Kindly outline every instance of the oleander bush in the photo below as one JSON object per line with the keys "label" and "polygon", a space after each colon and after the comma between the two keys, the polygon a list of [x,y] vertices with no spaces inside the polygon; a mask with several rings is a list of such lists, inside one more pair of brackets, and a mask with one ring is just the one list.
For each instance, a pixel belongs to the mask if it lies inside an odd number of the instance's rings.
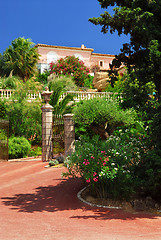
{"label": "oleander bush", "polygon": [[85,80],[88,76],[89,72],[89,69],[85,66],[83,62],[74,56],[67,56],[64,58],[59,59],[56,63],[50,63],[50,73],[54,73],[58,75],[59,76],[63,74],[64,75],[72,76],[77,86],[83,87],[84,85]]}
{"label": "oleander bush", "polygon": [[95,136],[91,139],[92,138],[86,136],[82,136],[80,140],[76,141],[75,145],[76,149],[74,153],[73,153],[64,161],[68,169],[66,176],[69,175],[74,177],[81,176],[90,186],[93,195],[94,193],[97,197],[106,198],[110,197],[116,199],[129,199],[138,187],[138,179],[135,175],[135,168],[139,163],[143,155],[146,150],[146,145],[144,142],[145,135],[143,133],[139,133],[135,128],[126,128],[124,129],[120,129],[114,132],[106,141],[102,141],[99,136]]}

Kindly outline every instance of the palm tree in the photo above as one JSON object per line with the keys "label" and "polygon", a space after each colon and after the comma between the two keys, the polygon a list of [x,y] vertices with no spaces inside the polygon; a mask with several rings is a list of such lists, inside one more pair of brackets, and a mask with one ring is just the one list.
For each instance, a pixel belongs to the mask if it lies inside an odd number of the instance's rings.
{"label": "palm tree", "polygon": [[50,103],[53,107],[53,114],[55,115],[59,114],[63,115],[63,114],[71,112],[72,107],[73,109],[74,103],[70,103],[73,102],[73,96],[69,94],[66,96],[60,101],[60,98],[63,93],[63,87],[57,87],[53,92],[51,96],[49,104]]}
{"label": "palm tree", "polygon": [[36,48],[33,47],[34,43],[29,40],[31,39],[25,39],[20,37],[16,39],[15,39],[6,51],[4,52],[3,57],[4,58],[5,68],[11,70],[9,71],[15,75],[19,75],[18,76],[23,79],[24,82],[34,75],[34,74],[36,70],[36,65],[38,61],[39,55]]}

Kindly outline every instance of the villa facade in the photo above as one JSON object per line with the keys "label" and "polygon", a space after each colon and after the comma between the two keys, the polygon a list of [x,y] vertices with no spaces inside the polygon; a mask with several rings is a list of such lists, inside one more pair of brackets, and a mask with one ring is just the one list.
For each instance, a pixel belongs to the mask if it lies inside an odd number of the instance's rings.
{"label": "villa facade", "polygon": [[63,58],[67,56],[73,56],[73,55],[83,61],[86,66],[90,68],[91,72],[93,72],[94,65],[95,66],[99,66],[101,72],[102,71],[106,71],[109,69],[109,65],[112,61],[115,56],[116,55],[93,53],[94,49],[85,47],[82,43],[81,48],[77,47],[71,47],[57,46],[42,44],[38,44],[34,47],[37,47],[38,53],[40,54],[38,68],[41,74],[44,70],[49,68],[49,63],[54,62],[56,62],[58,59]]}

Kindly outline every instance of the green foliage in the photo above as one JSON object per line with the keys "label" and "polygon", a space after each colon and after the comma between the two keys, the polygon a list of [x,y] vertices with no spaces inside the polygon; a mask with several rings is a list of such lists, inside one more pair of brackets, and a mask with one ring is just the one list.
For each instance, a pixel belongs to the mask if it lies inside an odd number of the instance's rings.
{"label": "green foliage", "polygon": [[10,136],[14,135],[15,136],[23,136],[29,140],[32,144],[36,144],[41,142],[41,106],[42,104],[40,100],[36,100],[31,102],[28,102],[29,89],[33,90],[29,93],[36,93],[37,91],[37,84],[32,80],[30,80],[18,86],[15,92],[6,105],[7,111],[7,115],[10,122],[9,129]]}
{"label": "green foliage", "polygon": [[145,109],[147,103],[156,91],[155,86],[156,85],[152,82],[147,82],[144,84],[140,83],[136,76],[135,72],[134,71],[130,73],[132,74],[124,74],[123,78],[124,80],[122,87],[122,91],[123,95],[122,104],[124,107],[133,107],[136,109],[140,108],[144,108]]}
{"label": "green foliage", "polygon": [[0,58],[0,72],[1,76],[8,75],[11,73],[18,76],[23,79],[23,82],[27,80],[35,74],[36,70],[36,65],[38,61],[39,55],[36,48],[33,47],[34,44],[32,43],[30,39],[25,39],[20,37],[11,42],[13,43],[9,46]]}
{"label": "green foliage", "polygon": [[152,149],[145,153],[142,159],[139,163],[135,170],[135,174],[138,179],[138,187],[139,191],[143,192],[145,196],[152,196],[155,200],[159,200],[160,201],[161,186],[160,181],[161,183],[161,152],[160,150]]}
{"label": "green foliage", "polygon": [[6,119],[7,117],[7,111],[6,107],[5,102],[0,99],[0,119]]}
{"label": "green foliage", "polygon": [[93,79],[94,77],[90,75],[89,74],[85,80],[84,85],[84,87],[91,89],[93,88]]}
{"label": "green foliage", "polygon": [[12,100],[15,102],[16,101],[20,102],[25,100],[25,101],[29,99],[32,94],[36,94],[38,95],[42,90],[42,84],[41,84],[38,82],[37,82],[32,78],[30,79],[26,82],[19,82],[17,85],[16,92],[15,90],[13,95],[12,93]]}
{"label": "green foliage", "polygon": [[112,64],[111,69],[111,74],[114,67],[118,68],[122,63],[126,66],[129,73],[134,70],[134,71],[141,87],[142,83],[144,85],[149,82],[153,82],[155,84],[158,96],[160,96],[161,92],[161,40],[160,36],[161,22],[161,1],[144,1],[140,0],[136,1],[131,1],[109,0],[110,1],[99,0],[101,7],[106,9],[110,6],[118,6],[114,7],[112,15],[106,10],[100,17],[96,18],[89,19],[93,24],[102,26],[102,32],[105,33],[109,32],[113,33],[117,30],[119,37],[122,33],[130,36],[130,42],[124,44],[120,54],[116,56],[116,57]]}
{"label": "green foliage", "polygon": [[[65,96],[61,101],[60,98],[64,91],[62,86],[59,87],[59,84],[58,87],[53,88],[53,92],[50,98],[50,102],[49,102],[53,107],[53,113],[56,114],[63,114],[71,112],[72,110],[73,105],[69,104],[72,100],[73,102],[73,96],[69,94]],[[50,91],[51,90],[53,86],[51,83],[50,87]]]}
{"label": "green foliage", "polygon": [[59,161],[55,159],[56,160],[50,160],[49,163],[50,168],[51,167],[59,164]]}
{"label": "green foliage", "polygon": [[[2,128],[0,128],[0,141],[4,141],[3,140],[7,141],[8,136],[6,135],[8,135],[6,130]],[[1,122],[0,121],[0,123],[1,123]]]}
{"label": "green foliage", "polygon": [[81,136],[86,135],[90,136],[91,137],[95,136],[93,135],[98,135],[94,133],[90,127],[89,125],[88,127],[88,125],[81,122],[77,123],[75,123],[75,139],[78,140]]}
{"label": "green foliage", "polygon": [[21,158],[26,157],[31,147],[30,142],[29,144],[28,140],[23,137],[13,137],[9,139],[9,157],[10,159],[17,158]]}
{"label": "green foliage", "polygon": [[119,93],[123,93],[123,87],[125,79],[123,77],[119,76],[118,76],[116,81],[114,82],[114,86],[112,87],[110,83],[106,88],[105,91],[110,92]]}
{"label": "green foliage", "polygon": [[95,133],[100,135],[102,139],[106,139],[108,136],[112,134],[116,127],[123,125],[130,125],[134,123],[135,122],[136,114],[133,109],[122,110],[119,105],[118,101],[114,99],[108,98],[109,99],[101,98],[93,98],[95,99],[85,100],[83,101],[76,106],[73,111],[74,115],[74,119],[76,124],[82,123],[86,126],[89,126]]}
{"label": "green foliage", "polygon": [[74,80],[76,84],[76,85],[81,87],[84,86],[84,82],[88,75],[89,71],[89,69],[85,66],[83,62],[77,58],[76,58],[73,56],[67,56],[67,57],[59,59],[57,62],[58,63],[50,63],[50,65],[51,73],[55,73],[59,75],[67,75],[71,76],[72,75]]}
{"label": "green foliage", "polygon": [[13,77],[1,78],[0,79],[0,88],[3,89],[16,89],[19,84],[21,84],[20,79],[18,77],[14,76]]}
{"label": "green foliage", "polygon": [[91,138],[84,136],[78,141],[76,141],[76,149],[74,153],[70,156],[66,158],[65,163],[68,169],[67,177],[69,175],[74,177],[81,176],[86,182],[90,184],[91,189],[93,193],[100,197],[105,198],[111,197],[112,198],[119,199],[121,198],[128,199],[135,190],[138,185],[137,179],[134,174],[135,166],[137,166],[140,160],[146,146],[143,141],[144,135],[141,133],[138,134],[138,130],[133,128],[131,129],[118,130],[115,134],[105,141],[101,141],[98,136]]}
{"label": "green foliage", "polygon": [[151,134],[150,136],[155,147],[155,148],[160,149],[161,149],[161,102],[158,102],[156,107],[156,104],[155,107],[155,111],[153,112],[153,116],[151,122]]}
{"label": "green foliage", "polygon": [[42,139],[41,132],[41,105],[35,102],[29,103],[25,101],[21,102],[17,102],[13,103],[11,102],[8,106],[8,114],[10,122],[10,136],[14,135],[15,136],[23,136],[27,138],[32,144],[36,144],[41,142],[41,137]]}
{"label": "green foliage", "polygon": [[78,87],[76,85],[73,80],[71,76],[66,76],[62,75],[58,76],[56,75],[52,75],[52,79],[50,76],[50,80],[48,85],[49,89],[50,90],[59,89],[57,88],[62,88],[63,91],[76,91]]}
{"label": "green foliage", "polygon": [[49,71],[46,70],[45,72],[41,73],[39,73],[36,77],[36,81],[46,85],[48,82],[47,80],[49,75],[50,75]]}
{"label": "green foliage", "polygon": [[29,157],[33,157],[34,155],[34,157],[42,155],[42,148],[38,146],[31,146],[31,148],[29,152],[28,151],[28,155]]}

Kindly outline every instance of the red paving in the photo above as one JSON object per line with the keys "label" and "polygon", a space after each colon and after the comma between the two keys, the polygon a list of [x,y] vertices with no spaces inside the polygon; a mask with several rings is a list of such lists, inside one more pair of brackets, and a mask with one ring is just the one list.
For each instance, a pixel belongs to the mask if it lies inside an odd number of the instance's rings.
{"label": "red paving", "polygon": [[84,187],[82,183],[79,179],[61,179],[61,173],[66,170],[63,168],[43,168],[46,164],[39,161],[31,162],[0,162],[0,240],[127,240],[135,240],[142,239],[146,240],[161,239],[161,216],[149,214],[139,213],[134,214],[125,212],[122,210],[114,210],[92,207],[86,205],[77,199],[77,192]]}

